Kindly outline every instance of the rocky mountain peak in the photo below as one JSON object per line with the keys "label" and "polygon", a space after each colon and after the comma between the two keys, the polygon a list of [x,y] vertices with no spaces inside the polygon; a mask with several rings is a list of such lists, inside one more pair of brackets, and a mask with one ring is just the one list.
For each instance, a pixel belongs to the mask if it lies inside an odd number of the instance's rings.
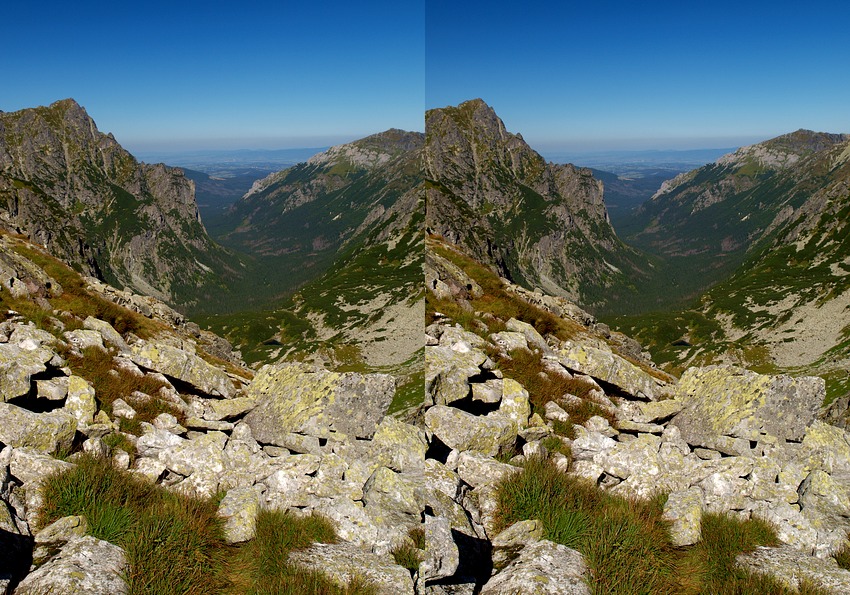
{"label": "rocky mountain peak", "polygon": [[424,134],[415,132],[409,132],[398,129],[389,130],[349,143],[335,146],[322,153],[316,155],[309,159],[307,164],[320,166],[345,162],[349,166],[371,169],[385,164],[403,154],[420,149],[424,144]]}
{"label": "rocky mountain peak", "polygon": [[[211,277],[210,270],[222,268],[216,260],[219,249],[212,243],[200,221],[192,183],[179,169],[158,165],[142,165],[110,135],[102,133],[82,106],[72,99],[64,99],[47,106],[26,109],[0,115],[0,209],[9,225],[41,244],[85,273],[176,303],[180,302],[184,290],[194,290]],[[176,255],[185,255],[189,270],[179,263]]]}
{"label": "rocky mountain peak", "polygon": [[749,164],[772,170],[783,170],[795,165],[805,158],[831,148],[850,139],[849,135],[818,132],[804,129],[800,129],[795,132],[784,134],[769,140],[752,145],[743,147],[734,152],[722,157],[717,161],[718,165],[742,168]]}
{"label": "rocky mountain peak", "polygon": [[478,98],[456,106],[429,110],[426,115],[425,173],[431,184],[426,213],[426,226],[428,230],[466,248],[479,259],[497,267],[502,275],[529,287],[537,286],[556,295],[568,296],[591,308],[598,305],[597,289],[610,286],[623,269],[634,270],[633,253],[620,243],[610,225],[603,200],[603,185],[587,170],[568,165],[549,164],[517,134],[510,133],[491,107]]}

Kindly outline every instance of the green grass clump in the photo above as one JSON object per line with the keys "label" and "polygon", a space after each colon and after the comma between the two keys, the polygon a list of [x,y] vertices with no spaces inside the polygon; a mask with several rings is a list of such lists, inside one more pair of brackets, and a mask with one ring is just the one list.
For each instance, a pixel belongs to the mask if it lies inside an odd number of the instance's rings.
{"label": "green grass clump", "polygon": [[836,553],[835,551],[834,557],[841,568],[848,570],[850,570],[850,542],[846,542]]}
{"label": "green grass clump", "polygon": [[345,587],[339,587],[322,573],[306,571],[286,562],[290,551],[306,548],[314,542],[335,542],[336,536],[333,524],[321,517],[299,517],[277,511],[261,511],[258,517],[256,539],[239,546],[225,544],[222,521],[217,515],[218,503],[217,498],[198,498],[169,491],[141,480],[127,472],[116,469],[106,460],[82,456],[74,468],[47,477],[42,489],[44,503],[37,525],[42,527],[64,516],[79,515],[87,518],[89,534],[120,546],[125,550],[129,566],[126,578],[130,595],[286,594],[299,595],[373,595],[374,589],[358,578]]}
{"label": "green grass clump", "polygon": [[130,568],[126,577],[131,595],[172,593],[201,594],[220,592],[227,584],[225,572],[226,549],[216,503],[210,499],[198,499],[166,491],[112,467],[109,461],[88,457],[81,457],[74,468],[48,477],[43,487],[44,505],[39,518],[39,525],[43,526],[66,515],[81,515],[87,517],[89,534],[120,546],[125,550]]}
{"label": "green grass clump", "polygon": [[336,541],[335,530],[329,520],[319,516],[301,517],[278,511],[263,510],[257,517],[256,538],[238,549],[230,565],[234,587],[230,592],[234,594],[263,595],[269,594],[290,595],[372,595],[375,591],[361,579],[355,579],[344,587],[338,586],[323,574],[297,567],[288,562],[288,556],[291,551],[308,548],[314,542],[332,543]]}
{"label": "green grass clump", "polygon": [[651,594],[678,593],[672,558],[673,549],[661,518],[662,507],[656,504],[631,501],[608,494],[589,484],[563,474],[548,460],[536,458],[528,460],[523,470],[501,482],[498,489],[498,522],[501,528],[524,519],[539,519],[543,524],[546,538],[583,552],[592,573],[589,583],[593,593]]}
{"label": "green grass clump", "polygon": [[500,530],[520,520],[537,519],[544,524],[545,538],[578,550],[583,554],[591,572],[587,581],[593,595],[675,594],[680,595],[822,595],[823,591],[817,586],[804,583],[797,592],[783,587],[771,577],[746,571],[735,564],[736,556],[762,545],[776,545],[778,541],[771,525],[756,518],[744,521],[717,514],[703,514],[701,542],[689,548],[675,548],[670,541],[667,523],[661,518],[666,497],[662,493],[648,501],[626,499],[601,490],[596,486],[559,472],[551,461],[536,458],[527,461],[523,470],[502,481],[498,487],[497,522]]}
{"label": "green grass clump", "polygon": [[417,571],[422,560],[422,552],[425,548],[425,533],[423,528],[419,527],[414,527],[407,533],[411,541],[406,541],[394,548],[391,553],[396,563],[412,572]]}

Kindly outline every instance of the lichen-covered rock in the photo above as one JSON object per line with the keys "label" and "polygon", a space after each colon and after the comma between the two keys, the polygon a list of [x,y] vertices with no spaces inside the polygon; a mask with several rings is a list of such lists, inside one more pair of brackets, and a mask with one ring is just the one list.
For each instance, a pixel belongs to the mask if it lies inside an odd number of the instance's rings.
{"label": "lichen-covered rock", "polygon": [[206,407],[202,418],[211,421],[229,420],[244,414],[251,410],[256,404],[255,398],[249,397],[237,397],[237,398],[221,400],[214,399],[206,401]]}
{"label": "lichen-covered rock", "polygon": [[30,390],[32,376],[46,370],[46,363],[50,361],[53,356],[53,352],[44,348],[24,349],[17,345],[9,343],[0,343],[0,402],[4,402],[27,394]]}
{"label": "lichen-covered rock", "polygon": [[419,565],[419,580],[423,581],[439,579],[451,576],[457,571],[460,561],[460,553],[452,535],[452,529],[450,521],[444,517],[437,517],[425,515],[425,557]]}
{"label": "lichen-covered rock", "polygon": [[53,454],[61,450],[70,450],[77,427],[77,419],[65,411],[59,410],[38,414],[12,404],[0,402],[0,442],[15,447],[29,448],[44,454]]}
{"label": "lichen-covered rock", "polygon": [[787,588],[797,590],[803,580],[820,587],[835,595],[850,594],[850,571],[840,568],[833,558],[819,558],[811,556],[797,548],[789,546],[782,546],[777,548],[761,547],[752,552],[739,555],[736,560],[739,565],[753,572],[771,575]]}
{"label": "lichen-covered rock", "polygon": [[525,338],[529,346],[533,347],[540,350],[545,353],[552,351],[545,340],[535,328],[531,324],[518,320],[514,318],[510,318],[506,323],[506,330],[521,333]]}
{"label": "lichen-covered rock", "polygon": [[492,539],[492,560],[494,568],[498,571],[503,568],[518,555],[522,548],[543,538],[544,532],[543,524],[539,520],[530,519],[515,523],[503,530]]}
{"label": "lichen-covered rock", "polygon": [[488,456],[495,456],[511,447],[515,444],[517,432],[517,423],[502,415],[492,413],[485,416],[476,416],[452,407],[438,405],[428,409],[425,415],[425,424],[439,440],[449,447],[461,451],[466,450],[480,452]]}
{"label": "lichen-covered rock", "polygon": [[85,329],[97,331],[105,342],[123,352],[129,350],[128,346],[122,337],[115,329],[112,325],[107,322],[88,315],[83,324]]}
{"label": "lichen-covered rock", "polygon": [[68,343],[75,348],[79,350],[94,347],[104,349],[103,338],[99,332],[93,330],[83,329],[68,331],[63,334]]}
{"label": "lichen-covered rock", "polygon": [[256,519],[261,507],[260,502],[261,488],[257,486],[230,489],[219,504],[218,515],[225,519],[224,526],[225,539],[229,544],[247,541],[254,538],[256,527]]}
{"label": "lichen-covered rock", "polygon": [[686,491],[674,492],[669,495],[665,504],[662,518],[670,522],[670,533],[672,544],[678,547],[692,545],[698,542],[701,536],[701,518],[704,505],[701,489],[697,488],[691,488]]}
{"label": "lichen-covered rock", "polygon": [[232,398],[236,392],[233,382],[227,374],[221,369],[211,365],[196,355],[169,345],[157,343],[142,343],[133,346],[130,356],[133,362],[142,367],[159,372],[167,376],[186,383],[205,394],[227,398]]}
{"label": "lichen-covered rock", "polygon": [[525,595],[591,595],[585,580],[589,572],[581,554],[574,550],[547,540],[540,540],[524,547],[516,558],[487,582],[481,590],[481,595],[502,595],[512,593],[521,593]]}
{"label": "lichen-covered rock", "polygon": [[264,365],[247,389],[247,396],[256,400],[258,404],[244,419],[251,429],[256,440],[263,444],[278,444],[281,434],[298,433],[329,439],[335,431],[359,438],[371,438],[393,399],[395,388],[394,377],[384,374],[335,373],[301,364]]}
{"label": "lichen-covered rock", "polygon": [[825,395],[824,379],[813,377],[793,378],[787,375],[773,376],[764,375],[732,366],[710,366],[703,368],[690,368],[682,377],[676,389],[675,397],[685,405],[683,411],[674,417],[671,424],[679,428],[685,441],[692,445],[726,451],[728,438],[745,441],[736,450],[750,447],[746,442],[757,442],[767,435],[782,439],[798,441],[803,439],[806,427],[812,423]]}
{"label": "lichen-covered rock", "polygon": [[515,422],[519,432],[527,427],[529,418],[531,415],[531,406],[529,398],[529,393],[517,381],[507,378],[503,379],[503,388],[502,397],[499,408],[499,412]]}
{"label": "lichen-covered rock", "polygon": [[398,472],[422,472],[424,468],[425,456],[427,449],[427,442],[424,432],[415,426],[401,422],[390,416],[386,416],[379,424],[371,441],[371,453],[374,458],[383,465]]}
{"label": "lichen-covered rock", "polygon": [[474,488],[487,484],[497,483],[506,477],[519,471],[519,467],[499,462],[491,457],[475,452],[464,451],[460,453],[458,459],[457,474],[461,479]]}
{"label": "lichen-covered rock", "polygon": [[95,400],[95,389],[83,378],[72,374],[68,379],[68,391],[64,409],[76,418],[79,429],[83,430],[93,423],[94,416],[97,411],[97,404]]}
{"label": "lichen-covered rock", "polygon": [[384,556],[371,553],[351,544],[341,543],[337,544],[315,544],[304,550],[290,553],[289,560],[295,564],[306,568],[323,572],[340,585],[344,585],[356,577],[360,577],[373,586],[377,595],[414,595],[414,584],[407,570],[395,564],[390,556]]}
{"label": "lichen-covered rock", "polygon": [[108,542],[89,536],[85,536],[69,541],[57,556],[24,578],[15,591],[15,595],[46,595],[55,593],[97,595],[122,595],[129,592],[124,577],[127,571],[127,562],[123,549]]}
{"label": "lichen-covered rock", "polygon": [[460,341],[451,346],[425,347],[425,390],[435,404],[446,405],[465,398],[470,392],[469,378],[480,373],[480,367],[487,359],[486,353],[472,347],[467,342]]}
{"label": "lichen-covered rock", "polygon": [[625,359],[611,352],[577,343],[566,341],[558,354],[560,363],[568,369],[588,376],[616,387],[622,391],[637,398],[652,400],[656,398],[657,381],[653,377]]}

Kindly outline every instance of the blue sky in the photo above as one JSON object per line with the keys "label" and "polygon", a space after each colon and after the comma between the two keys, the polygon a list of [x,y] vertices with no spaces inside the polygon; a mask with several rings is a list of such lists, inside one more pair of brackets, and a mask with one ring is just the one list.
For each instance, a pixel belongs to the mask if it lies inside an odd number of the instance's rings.
{"label": "blue sky", "polygon": [[511,131],[520,132],[540,152],[621,149],[723,147],[761,140],[802,127],[831,132],[850,132],[850,45],[845,28],[850,21],[850,4],[834,2],[553,2],[415,0],[411,2],[144,2],[29,2],[14,0],[4,6],[4,31],[0,39],[0,109],[10,111],[72,97],[84,105],[103,131],[112,131],[121,143],[136,151],[214,148],[275,148],[319,146],[350,140],[391,127],[422,131],[424,107],[441,107],[479,96],[492,105]]}
{"label": "blue sky", "polygon": [[424,2],[307,2],[265,1],[223,2],[209,1],[95,2],[90,0],[33,2],[14,0],[3,5],[3,33],[0,37],[0,110],[11,111],[72,97],[85,107],[103,132],[111,131],[124,146],[136,151],[199,148],[273,148],[320,146],[349,140],[394,127],[415,130],[424,129]]}
{"label": "blue sky", "polygon": [[835,2],[744,1],[680,2],[500,2],[428,0],[426,11],[426,107],[451,105],[479,96],[496,109],[510,131],[521,133],[539,151],[668,148],[726,147],[762,140],[801,128],[833,132],[850,132],[850,4]]}

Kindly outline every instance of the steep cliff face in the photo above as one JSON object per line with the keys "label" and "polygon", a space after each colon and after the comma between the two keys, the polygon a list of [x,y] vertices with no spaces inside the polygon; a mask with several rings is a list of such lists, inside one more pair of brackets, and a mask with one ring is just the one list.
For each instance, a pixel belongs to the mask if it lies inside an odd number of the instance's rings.
{"label": "steep cliff face", "polygon": [[112,136],[101,133],[83,108],[70,98],[48,106],[0,114],[0,208],[7,224],[22,231],[83,272],[177,304],[186,304],[194,301],[200,288],[216,280],[215,270],[221,270],[223,253],[209,238],[200,220],[194,196],[194,186],[179,169],[139,163]]}
{"label": "steep cliff face", "polygon": [[643,259],[617,238],[609,222],[603,200],[603,185],[587,170],[568,165],[549,164],[526,144],[520,135],[509,133],[494,111],[481,100],[472,100],[458,106],[431,110],[426,113],[425,167],[428,184],[426,226],[429,231],[465,248],[482,261],[497,266],[502,275],[530,287],[537,286],[556,295],[568,296],[591,308],[603,306],[612,294],[628,293],[629,275],[640,275]]}

